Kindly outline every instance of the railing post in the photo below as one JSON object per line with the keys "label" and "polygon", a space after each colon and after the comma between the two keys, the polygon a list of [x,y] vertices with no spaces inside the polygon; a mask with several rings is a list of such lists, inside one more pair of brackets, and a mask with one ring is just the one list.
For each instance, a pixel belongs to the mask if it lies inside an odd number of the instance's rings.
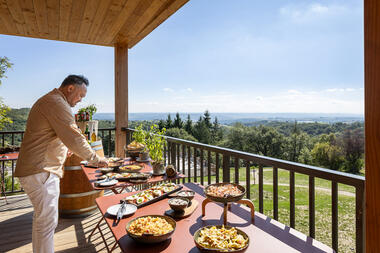
{"label": "railing post", "polygon": [[364,224],[365,207],[364,186],[357,186],[356,189],[356,252],[361,253],[365,252],[365,222]]}
{"label": "railing post", "polygon": [[230,156],[226,155],[223,155],[223,182],[230,182]]}

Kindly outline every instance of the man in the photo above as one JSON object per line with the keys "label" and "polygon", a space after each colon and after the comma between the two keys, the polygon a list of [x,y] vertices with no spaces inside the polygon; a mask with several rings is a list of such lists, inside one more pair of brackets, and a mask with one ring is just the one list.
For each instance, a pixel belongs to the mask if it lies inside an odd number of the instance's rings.
{"label": "man", "polygon": [[27,122],[26,129],[20,151],[15,173],[33,205],[34,210],[32,236],[33,252],[37,253],[49,253],[54,252],[54,231],[58,223],[58,201],[60,188],[59,183],[63,175],[63,165],[65,161],[68,149],[89,162],[97,164],[101,167],[107,166],[106,160],[96,155],[95,151],[92,150],[86,139],[81,133],[76,124],[70,107],[73,107],[85,97],[87,92],[88,81],[84,76],[70,75],[64,79],[64,80],[59,88],[53,90],[42,97],[33,105],[29,114]]}

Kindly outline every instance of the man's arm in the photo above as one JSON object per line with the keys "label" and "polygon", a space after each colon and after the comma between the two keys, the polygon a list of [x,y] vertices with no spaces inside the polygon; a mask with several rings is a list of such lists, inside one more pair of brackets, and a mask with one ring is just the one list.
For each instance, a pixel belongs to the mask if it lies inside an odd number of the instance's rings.
{"label": "man's arm", "polygon": [[76,124],[73,116],[70,109],[66,106],[60,102],[50,102],[41,108],[40,107],[40,112],[44,115],[53,129],[57,135],[66,146],[74,153],[91,163],[96,163],[102,166],[106,166],[106,159],[99,157],[87,142],[86,138],[82,135]]}

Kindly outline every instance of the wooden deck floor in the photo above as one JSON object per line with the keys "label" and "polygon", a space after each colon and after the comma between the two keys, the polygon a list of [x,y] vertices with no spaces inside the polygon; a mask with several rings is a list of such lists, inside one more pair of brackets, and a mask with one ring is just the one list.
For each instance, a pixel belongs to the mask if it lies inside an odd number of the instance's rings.
{"label": "wooden deck floor", "polygon": [[[22,195],[7,197],[8,205],[2,197],[0,200],[0,252],[32,252],[32,224],[33,208],[26,194]],[[63,252],[67,253],[72,252],[107,252],[98,229],[91,238],[90,242],[88,242],[88,237],[94,227],[95,227],[101,216],[100,212],[96,211],[95,213],[85,218],[69,219],[59,219],[59,223],[54,236],[55,252]],[[106,238],[108,245],[112,245],[115,241],[105,222],[101,224],[102,231]],[[113,252],[120,252],[119,247]]]}

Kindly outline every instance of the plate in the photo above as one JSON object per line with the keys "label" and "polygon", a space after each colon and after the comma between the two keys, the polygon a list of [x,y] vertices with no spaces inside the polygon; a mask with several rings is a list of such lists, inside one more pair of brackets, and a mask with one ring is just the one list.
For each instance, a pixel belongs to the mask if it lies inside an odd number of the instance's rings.
{"label": "plate", "polygon": [[149,162],[152,160],[149,158],[145,160],[141,160],[138,156],[136,159],[137,162]]}
{"label": "plate", "polygon": [[112,186],[118,183],[118,180],[114,179],[112,180],[111,180],[107,182],[98,183],[98,186],[105,187]]}
{"label": "plate", "polygon": [[[235,227],[236,231],[237,229],[237,234],[243,235],[244,239],[248,239],[247,243],[244,247],[237,249],[225,249],[209,248],[205,247],[202,245],[198,243],[198,240],[200,235],[200,231],[206,228],[210,228],[215,226],[215,227],[219,229],[223,226],[222,225],[210,225],[201,228],[196,231],[193,237],[197,248],[202,252],[217,253],[222,253],[229,252],[240,253],[245,251],[248,247],[250,242],[249,237],[244,231]],[[230,229],[233,227],[229,226],[224,226],[226,229]]]}
{"label": "plate", "polygon": [[[132,214],[136,212],[137,208],[135,205],[131,204],[126,204],[125,206],[125,210],[123,214],[123,216]],[[116,216],[119,209],[121,205],[122,204],[117,204],[112,206],[111,206],[107,209],[107,213],[111,215]]]}
{"label": "plate", "polygon": [[[128,222],[127,226],[126,224],[126,229],[129,236],[136,241],[140,242],[141,243],[145,243],[149,244],[158,243],[166,240],[170,238],[174,232],[176,228],[176,221],[170,217],[161,215],[144,215],[146,216],[142,216],[135,218]],[[131,233],[129,230],[130,225],[136,220],[142,218],[149,217],[147,216],[154,217],[165,219],[173,228],[174,229],[165,234],[159,235],[146,234],[138,235]]]}

